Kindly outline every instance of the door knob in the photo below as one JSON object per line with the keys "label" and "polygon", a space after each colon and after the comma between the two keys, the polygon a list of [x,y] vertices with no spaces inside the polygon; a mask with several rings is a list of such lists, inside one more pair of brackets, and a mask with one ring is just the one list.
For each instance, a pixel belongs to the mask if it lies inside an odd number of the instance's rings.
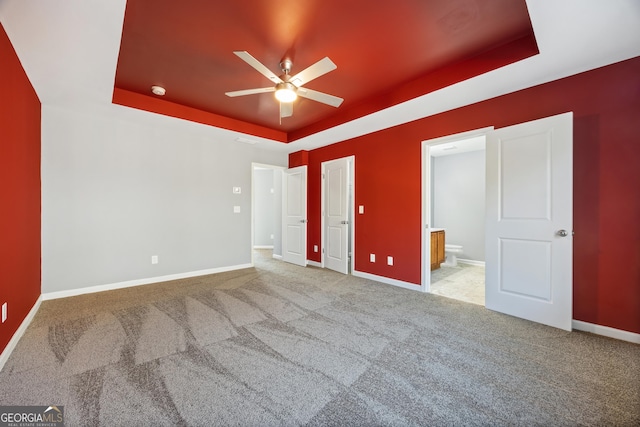
{"label": "door knob", "polygon": [[568,236],[568,232],[566,230],[562,229],[560,231],[559,229],[556,233],[557,236],[564,237]]}
{"label": "door knob", "polygon": [[348,221],[341,221],[341,224],[348,224]]}
{"label": "door knob", "polygon": [[305,223],[308,221],[305,219],[300,220],[301,223]]}

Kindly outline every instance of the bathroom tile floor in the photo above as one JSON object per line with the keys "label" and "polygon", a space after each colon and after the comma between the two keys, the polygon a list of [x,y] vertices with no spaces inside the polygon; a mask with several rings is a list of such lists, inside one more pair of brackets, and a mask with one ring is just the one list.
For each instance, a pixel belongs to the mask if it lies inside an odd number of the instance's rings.
{"label": "bathroom tile floor", "polygon": [[431,272],[431,293],[472,303],[484,306],[485,302],[485,267],[459,263],[456,267],[441,266],[441,268]]}

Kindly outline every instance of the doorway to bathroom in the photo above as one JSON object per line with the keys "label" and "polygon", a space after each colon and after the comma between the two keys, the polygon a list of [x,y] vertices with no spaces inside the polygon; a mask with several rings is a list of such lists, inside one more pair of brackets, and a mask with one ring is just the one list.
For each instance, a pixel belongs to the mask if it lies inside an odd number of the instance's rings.
{"label": "doorway to bathroom", "polygon": [[483,134],[451,140],[445,140],[429,146],[429,166],[430,208],[428,214],[432,240],[438,239],[435,245],[431,245],[432,250],[430,266],[430,293],[484,306],[485,300],[485,149],[486,136]]}

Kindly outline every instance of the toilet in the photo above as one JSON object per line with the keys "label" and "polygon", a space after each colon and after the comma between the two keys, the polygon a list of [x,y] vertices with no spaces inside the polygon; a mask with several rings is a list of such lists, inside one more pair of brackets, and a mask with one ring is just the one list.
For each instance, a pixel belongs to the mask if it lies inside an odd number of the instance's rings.
{"label": "toilet", "polygon": [[459,245],[451,244],[445,244],[445,253],[446,259],[443,265],[446,266],[453,267],[457,266],[457,255],[463,254],[463,246]]}

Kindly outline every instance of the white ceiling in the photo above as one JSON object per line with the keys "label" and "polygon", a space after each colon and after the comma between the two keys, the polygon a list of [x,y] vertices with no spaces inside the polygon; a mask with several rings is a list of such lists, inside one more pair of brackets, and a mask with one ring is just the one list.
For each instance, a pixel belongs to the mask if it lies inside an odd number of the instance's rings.
{"label": "white ceiling", "polygon": [[261,142],[254,147],[289,152],[312,149],[414,120],[630,58],[640,56],[640,0],[634,0],[526,0],[540,52],[538,55],[335,127],[287,144],[161,116],[111,104],[120,39],[126,0],[0,0],[0,18],[43,105],[95,110],[102,114],[164,126],[183,126],[205,134],[213,139],[236,140],[239,136]]}

